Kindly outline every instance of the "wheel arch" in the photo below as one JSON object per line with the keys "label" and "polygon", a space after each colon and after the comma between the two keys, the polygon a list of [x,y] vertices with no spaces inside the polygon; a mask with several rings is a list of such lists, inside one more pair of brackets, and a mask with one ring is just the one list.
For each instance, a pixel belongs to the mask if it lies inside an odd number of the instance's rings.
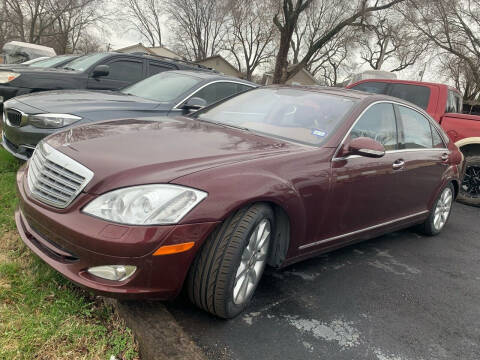
{"label": "wheel arch", "polygon": [[460,150],[464,156],[479,155],[480,155],[480,137],[468,137],[470,138],[465,138],[456,142],[455,144]]}

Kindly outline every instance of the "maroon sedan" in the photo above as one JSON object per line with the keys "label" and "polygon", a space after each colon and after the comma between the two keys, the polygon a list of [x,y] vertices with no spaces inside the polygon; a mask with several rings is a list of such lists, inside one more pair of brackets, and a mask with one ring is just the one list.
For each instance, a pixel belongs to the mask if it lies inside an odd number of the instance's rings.
{"label": "maroon sedan", "polygon": [[200,307],[221,317],[229,318],[238,314],[248,305],[266,265],[281,267],[362,240],[418,224],[423,233],[437,235],[447,223],[453,201],[458,192],[462,158],[457,148],[426,113],[412,104],[384,96],[330,88],[269,87],[253,90],[201,111],[193,119],[187,117],[110,121],[74,128],[51,136],[39,144],[31,160],[18,173],[19,210],[16,215],[16,223],[24,242],[42,259],[73,282],[107,296],[167,299],[175,297],[184,285],[191,300]]}

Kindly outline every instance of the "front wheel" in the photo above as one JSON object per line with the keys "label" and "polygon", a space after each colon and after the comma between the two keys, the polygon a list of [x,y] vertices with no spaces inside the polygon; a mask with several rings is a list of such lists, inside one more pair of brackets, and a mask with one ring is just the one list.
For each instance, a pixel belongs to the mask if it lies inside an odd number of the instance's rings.
{"label": "front wheel", "polygon": [[459,193],[458,197],[458,201],[464,203],[468,205],[480,206],[480,156],[467,156],[465,160],[465,172],[462,184]]}
{"label": "front wheel", "polygon": [[266,264],[270,247],[274,223],[274,217],[272,209],[266,204],[258,203],[238,211],[222,223],[209,237],[195,259],[190,270],[186,285],[190,300],[199,307],[213,314],[223,318],[233,318],[245,309],[248,305],[259,282]]}
{"label": "front wheel", "polygon": [[454,198],[454,190],[453,186],[450,182],[442,191],[436,201],[430,214],[428,219],[422,224],[421,228],[422,232],[426,234],[431,236],[439,234],[445,226],[449,218],[451,211],[452,205]]}

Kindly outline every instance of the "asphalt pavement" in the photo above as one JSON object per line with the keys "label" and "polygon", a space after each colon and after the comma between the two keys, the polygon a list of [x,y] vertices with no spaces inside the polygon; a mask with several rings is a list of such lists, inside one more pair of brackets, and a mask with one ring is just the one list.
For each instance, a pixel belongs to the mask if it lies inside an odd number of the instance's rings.
{"label": "asphalt pavement", "polygon": [[372,359],[376,360],[447,359],[480,360],[480,209],[455,204],[449,223],[440,236],[424,237],[410,230],[393,233],[308,260],[279,271],[267,270],[247,311],[233,320],[221,320],[197,309],[182,299],[165,304],[177,322],[209,359]]}

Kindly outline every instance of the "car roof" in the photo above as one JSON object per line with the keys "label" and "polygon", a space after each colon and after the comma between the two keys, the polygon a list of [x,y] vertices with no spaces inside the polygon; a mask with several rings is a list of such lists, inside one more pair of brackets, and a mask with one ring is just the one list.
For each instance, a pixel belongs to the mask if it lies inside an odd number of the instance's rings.
{"label": "car roof", "polygon": [[330,87],[314,85],[310,86],[286,85],[270,85],[265,88],[286,88],[295,89],[312,92],[322,93],[352,98],[358,100],[367,104],[379,101],[388,101],[398,103],[405,105],[409,107],[413,107],[423,113],[427,112],[416,105],[400,98],[394,97],[388,95],[371,93],[347,88]]}
{"label": "car roof", "polygon": [[411,80],[391,79],[363,79],[349,85],[347,86],[351,86],[363,83],[370,82],[377,82],[392,83],[405,84],[421,86],[432,86],[445,87],[451,90],[455,91],[461,95],[460,91],[454,87],[450,86],[450,85],[438,83],[430,82],[424,82]]}
{"label": "car roof", "polygon": [[245,80],[238,78],[214,72],[203,71],[185,70],[170,70],[170,72],[174,72],[179,74],[183,74],[199,78],[203,80],[215,81],[216,80],[226,80],[244,84],[257,87],[259,86],[258,84]]}

